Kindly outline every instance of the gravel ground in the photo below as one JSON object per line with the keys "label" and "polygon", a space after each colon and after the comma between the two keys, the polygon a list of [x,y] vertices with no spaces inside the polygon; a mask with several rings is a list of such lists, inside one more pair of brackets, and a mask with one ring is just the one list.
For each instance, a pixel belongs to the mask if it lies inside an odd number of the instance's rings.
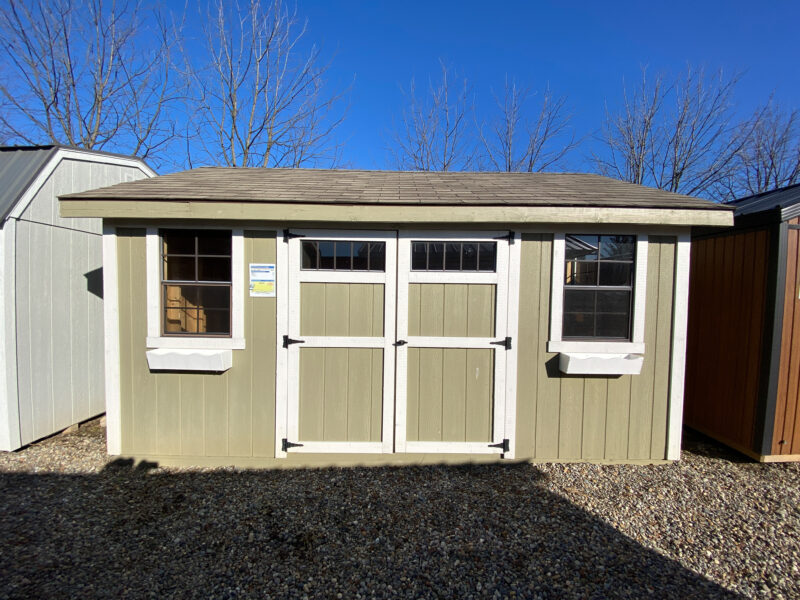
{"label": "gravel ground", "polygon": [[17,453],[0,454],[0,597],[50,597],[469,598],[671,598],[800,597],[800,464],[760,466],[706,439],[687,434],[681,463],[656,466],[538,465],[330,469],[286,471],[191,470],[134,468],[127,463],[109,463],[104,453],[104,431],[96,421],[73,434],[51,438]]}

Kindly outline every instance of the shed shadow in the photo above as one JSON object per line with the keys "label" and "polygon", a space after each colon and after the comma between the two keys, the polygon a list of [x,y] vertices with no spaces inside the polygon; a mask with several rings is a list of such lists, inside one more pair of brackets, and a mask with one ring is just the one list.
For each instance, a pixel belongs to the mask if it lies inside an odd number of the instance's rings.
{"label": "shed shadow", "polygon": [[103,299],[103,268],[100,267],[83,274],[86,280],[86,287],[87,291],[101,299]]}
{"label": "shed shadow", "polygon": [[513,590],[519,598],[703,597],[732,598],[737,596],[670,559],[644,547],[542,485],[545,475],[533,465],[490,466],[333,468],[312,470],[162,472],[116,460],[96,475],[0,473],[0,597],[291,597],[328,598],[332,597],[425,598],[508,597]]}

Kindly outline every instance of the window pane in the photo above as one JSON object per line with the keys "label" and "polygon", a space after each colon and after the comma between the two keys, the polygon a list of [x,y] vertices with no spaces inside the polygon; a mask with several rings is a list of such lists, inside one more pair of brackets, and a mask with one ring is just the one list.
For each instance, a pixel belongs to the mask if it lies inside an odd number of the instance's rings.
{"label": "window pane", "polygon": [[319,254],[319,268],[325,270],[334,270],[334,242],[318,242]]}
{"label": "window pane", "polygon": [[206,286],[198,288],[198,308],[224,309],[229,310],[230,306],[230,286]]}
{"label": "window pane", "polygon": [[602,338],[614,338],[629,339],[629,318],[627,314],[623,315],[601,313],[596,314],[596,336]]}
{"label": "window pane", "polygon": [[170,308],[195,308],[198,303],[198,290],[197,286],[191,285],[165,285],[165,307]]}
{"label": "window pane", "polygon": [[318,261],[317,242],[309,241],[302,241],[302,269],[318,269]]}
{"label": "window pane", "polygon": [[428,245],[428,270],[443,270],[444,248],[444,244],[435,242],[430,242]]}
{"label": "window pane", "polygon": [[480,271],[496,271],[496,243],[491,242],[489,243],[479,243],[479,263],[478,267]]}
{"label": "window pane", "polygon": [[461,269],[461,243],[446,243],[445,264],[445,270],[452,271],[457,271]]}
{"label": "window pane", "polygon": [[411,266],[412,270],[419,270],[423,271],[427,269],[427,244],[424,242],[414,242],[412,245]]}
{"label": "window pane", "polygon": [[191,230],[161,230],[161,234],[163,243],[163,254],[195,254],[195,232]]}
{"label": "window pane", "polygon": [[188,309],[166,308],[164,324],[165,333],[171,334],[188,333],[197,333],[197,317],[196,310],[192,309]]}
{"label": "window pane", "polygon": [[567,260],[573,260],[577,259],[586,260],[596,260],[599,242],[598,236],[594,235],[585,235],[567,234],[565,237],[565,256]]}
{"label": "window pane", "polygon": [[183,281],[195,281],[195,259],[191,257],[181,257],[171,256],[164,258],[164,271],[162,275],[164,280]]}
{"label": "window pane", "polygon": [[474,243],[462,243],[462,270],[467,271],[476,271],[478,267],[478,246]]}
{"label": "window pane", "polygon": [[583,262],[574,260],[566,262],[565,275],[565,285],[584,285],[597,286],[597,262]]}
{"label": "window pane", "polygon": [[633,260],[634,256],[635,242],[635,236],[625,235],[608,235],[604,236],[600,236],[600,259],[626,260]]}
{"label": "window pane", "polygon": [[369,244],[366,242],[352,242],[352,252],[353,262],[352,266],[353,270],[366,271],[369,267]]}
{"label": "window pane", "polygon": [[221,255],[231,256],[231,231],[197,231],[196,233],[198,240],[198,254]]}
{"label": "window pane", "polygon": [[562,334],[564,338],[575,337],[594,337],[594,313],[570,313],[564,312],[563,329]]}
{"label": "window pane", "polygon": [[597,291],[596,312],[602,313],[628,314],[630,307],[630,291]]}
{"label": "window pane", "polygon": [[369,247],[369,269],[373,271],[385,271],[385,250],[386,246],[384,242],[370,242]]}
{"label": "window pane", "polygon": [[594,312],[595,308],[595,296],[597,292],[593,290],[582,290],[566,289],[564,296],[564,312]]}
{"label": "window pane", "polygon": [[212,281],[231,282],[231,260],[229,257],[219,258],[200,257],[198,260],[198,281]]}
{"label": "window pane", "polygon": [[335,242],[336,251],[335,249],[336,254],[335,267],[336,270],[351,270],[351,262],[352,242]]}
{"label": "window pane", "polygon": [[608,263],[602,262],[599,265],[599,285],[604,286],[628,286],[632,285],[632,263],[618,263],[612,262]]}
{"label": "window pane", "polygon": [[203,310],[197,312],[202,314],[202,318],[197,323],[199,331],[211,334],[230,334],[230,310]]}

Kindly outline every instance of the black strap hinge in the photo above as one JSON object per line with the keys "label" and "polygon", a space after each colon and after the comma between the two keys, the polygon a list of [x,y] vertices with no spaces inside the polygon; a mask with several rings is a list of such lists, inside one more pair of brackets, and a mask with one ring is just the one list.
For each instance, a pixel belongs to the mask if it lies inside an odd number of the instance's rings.
{"label": "black strap hinge", "polygon": [[301,238],[306,237],[305,235],[293,233],[288,229],[284,229],[283,232],[283,239],[284,243],[288,243],[289,240],[295,238]]}
{"label": "black strap hinge", "polygon": [[292,344],[298,344],[305,343],[305,341],[303,340],[298,340],[290,338],[288,335],[284,335],[283,338],[283,348],[287,348]]}
{"label": "black strap hinge", "polygon": [[282,450],[283,452],[287,452],[289,448],[297,447],[301,447],[304,445],[302,444],[290,442],[285,438],[283,438],[282,441]]}
{"label": "black strap hinge", "polygon": [[495,345],[504,346],[506,350],[510,350],[512,347],[512,338],[510,337],[506,337],[505,339],[497,341],[491,342],[492,345]]}
{"label": "black strap hinge", "polygon": [[405,345],[408,343],[406,340],[399,340],[394,343],[393,342],[393,346],[397,347]]}
{"label": "black strap hinge", "polygon": [[515,236],[515,232],[511,231],[509,231],[509,233],[505,235],[494,238],[496,240],[504,240],[508,241],[509,245],[513,245],[514,244]]}
{"label": "black strap hinge", "polygon": [[509,452],[510,450],[510,446],[509,439],[503,439],[502,442],[495,444],[489,444],[490,449],[491,448],[499,448],[501,449],[503,453]]}

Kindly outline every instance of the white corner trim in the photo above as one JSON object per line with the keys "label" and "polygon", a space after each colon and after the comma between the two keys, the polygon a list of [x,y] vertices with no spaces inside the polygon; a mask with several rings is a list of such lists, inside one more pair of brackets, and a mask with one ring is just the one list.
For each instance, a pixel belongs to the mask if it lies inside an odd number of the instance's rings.
{"label": "white corner trim", "polygon": [[120,455],[122,450],[120,358],[119,320],[117,242],[116,229],[104,223],[103,228],[103,296],[104,325],[105,391],[107,442],[107,451],[109,455]]}
{"label": "white corner trim", "polygon": [[146,355],[150,371],[183,371],[224,372],[232,367],[232,350],[221,350],[199,349],[194,350],[180,349],[162,349],[147,350]]}
{"label": "white corner trim", "polygon": [[561,352],[559,356],[559,369],[562,373],[569,374],[602,375],[639,375],[643,365],[644,356],[640,354],[613,354],[569,353]]}
{"label": "white corner trim", "polygon": [[16,221],[10,220],[0,226],[0,451],[11,451],[21,447],[21,437],[19,421],[19,409],[17,389],[16,348],[15,266],[15,237]]}
{"label": "white corner trim", "polygon": [[508,286],[507,335],[512,338],[512,348],[506,351],[506,385],[505,436],[509,441],[509,451],[504,454],[505,458],[513,460],[516,456],[516,415],[518,398],[517,397],[517,367],[519,340],[518,336],[519,330],[520,284],[521,254],[521,236],[520,232],[515,232],[513,242],[509,247]]}
{"label": "white corner trim", "polygon": [[289,310],[288,283],[288,243],[281,238],[280,232],[276,231],[276,347],[275,404],[276,408],[275,419],[275,458],[286,458],[287,453],[282,449],[282,440],[287,437],[288,389],[287,385],[288,371],[288,349],[284,348],[282,343],[283,337],[288,331]]}
{"label": "white corner trim", "polygon": [[684,394],[684,384],[687,337],[691,236],[687,234],[678,235],[676,255],[673,312],[672,348],[670,376],[669,408],[667,428],[667,460],[680,460]]}
{"label": "white corner trim", "polygon": [[158,175],[141,159],[133,157],[128,158],[112,156],[76,149],[59,148],[45,165],[17,202],[9,214],[8,219],[19,219],[38,192],[62,161],[70,159],[101,164],[106,164],[126,167],[137,168],[150,178]]}
{"label": "white corner trim", "polygon": [[[246,345],[244,330],[244,292],[245,282],[244,243],[243,228],[232,229],[232,336],[228,338],[193,336],[161,336],[161,300],[160,245],[158,229],[154,227],[146,227],[146,254],[147,338],[146,343],[148,348],[189,349],[244,349]],[[193,226],[192,229],[220,229],[212,225],[201,227]]]}
{"label": "white corner trim", "polygon": [[633,289],[633,320],[631,342],[623,341],[619,342],[586,340],[564,341],[562,336],[564,283],[565,232],[553,233],[553,244],[551,273],[552,279],[551,292],[550,335],[547,347],[548,352],[607,353],[644,353],[646,301],[648,247],[648,235],[637,233],[636,251],[635,278]]}

